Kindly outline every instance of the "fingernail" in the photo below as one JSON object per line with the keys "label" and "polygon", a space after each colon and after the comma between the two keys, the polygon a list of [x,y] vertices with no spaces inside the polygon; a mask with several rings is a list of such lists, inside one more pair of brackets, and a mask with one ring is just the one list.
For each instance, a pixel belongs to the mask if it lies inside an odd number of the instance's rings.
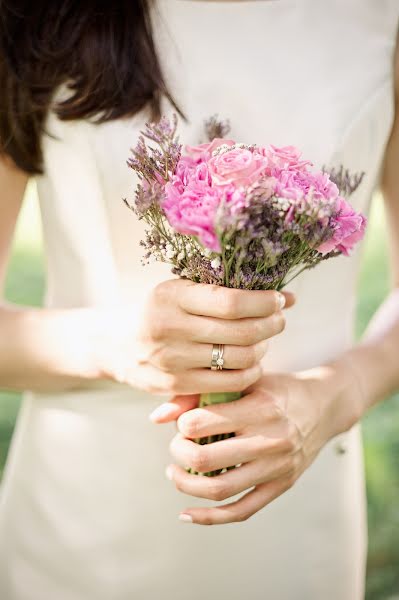
{"label": "fingernail", "polygon": [[176,408],[176,406],[171,404],[165,403],[155,409],[149,416],[150,421],[155,421],[159,419],[167,417],[171,415],[175,412]]}
{"label": "fingernail", "polygon": [[190,514],[181,513],[178,518],[179,518],[180,521],[187,523],[193,523],[193,519]]}
{"label": "fingernail", "polygon": [[283,309],[286,303],[286,299],[284,295],[283,294],[279,294],[279,301],[278,299],[279,304],[279,308],[282,309]]}
{"label": "fingernail", "polygon": [[166,467],[165,474],[166,476],[171,482],[173,478],[173,467],[170,465]]}

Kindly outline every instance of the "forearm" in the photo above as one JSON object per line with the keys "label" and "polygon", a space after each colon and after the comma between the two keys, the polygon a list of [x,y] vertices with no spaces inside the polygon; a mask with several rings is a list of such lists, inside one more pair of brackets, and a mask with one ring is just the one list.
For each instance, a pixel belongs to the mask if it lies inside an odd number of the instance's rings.
{"label": "forearm", "polygon": [[367,410],[399,389],[399,289],[395,289],[388,297],[373,317],[362,340],[355,346],[330,363],[297,374],[298,378],[309,382],[309,394],[315,398],[324,422],[324,438],[328,439],[347,430],[360,420]]}
{"label": "forearm", "polygon": [[100,361],[96,354],[96,343],[101,334],[101,325],[99,315],[91,309],[56,310],[27,308],[8,304],[1,304],[0,312],[0,389],[48,391],[67,389],[87,384],[101,377]]}
{"label": "forearm", "polygon": [[363,413],[373,406],[399,389],[399,286],[393,290],[374,315],[360,343],[342,357],[343,361],[348,360],[351,367],[354,371],[358,380],[362,399],[361,409]]}

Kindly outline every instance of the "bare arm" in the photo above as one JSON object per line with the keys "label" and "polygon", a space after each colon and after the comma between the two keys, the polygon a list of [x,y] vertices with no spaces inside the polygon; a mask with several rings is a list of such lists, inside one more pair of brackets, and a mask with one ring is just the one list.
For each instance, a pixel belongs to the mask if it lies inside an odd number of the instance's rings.
{"label": "bare arm", "polygon": [[396,105],[394,125],[387,148],[383,169],[382,180],[382,185],[390,242],[390,254],[392,269],[392,291],[374,316],[369,325],[361,343],[342,357],[338,364],[342,366],[346,363],[355,371],[361,392],[361,404],[359,408],[359,416],[380,401],[399,389],[399,51],[398,49],[395,63],[396,83]]}
{"label": "bare arm", "polygon": [[4,300],[4,285],[8,258],[17,219],[28,179],[27,175],[14,167],[8,159],[0,157],[0,287],[1,291],[0,314],[0,387],[23,390],[27,388],[44,390],[51,389],[60,389],[77,385],[99,376],[99,372],[89,350],[89,340],[93,339],[95,328],[94,316],[88,310],[60,311],[42,310],[11,305]]}

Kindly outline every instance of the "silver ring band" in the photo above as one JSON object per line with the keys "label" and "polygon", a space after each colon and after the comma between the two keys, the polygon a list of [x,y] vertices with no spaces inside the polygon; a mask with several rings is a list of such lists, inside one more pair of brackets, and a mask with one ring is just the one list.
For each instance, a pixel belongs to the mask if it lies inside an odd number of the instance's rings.
{"label": "silver ring band", "polygon": [[223,370],[224,362],[224,345],[222,344],[214,344],[212,350],[211,366],[211,370],[215,371],[216,370]]}

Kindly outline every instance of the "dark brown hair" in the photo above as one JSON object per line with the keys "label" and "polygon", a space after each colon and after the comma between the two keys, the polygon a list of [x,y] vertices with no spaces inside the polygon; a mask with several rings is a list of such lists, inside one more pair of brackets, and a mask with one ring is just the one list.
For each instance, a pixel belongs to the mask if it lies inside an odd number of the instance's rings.
{"label": "dark brown hair", "polygon": [[[152,34],[150,15],[150,0],[0,0],[0,153],[8,155],[19,168],[29,173],[39,173],[43,171],[41,142],[46,115],[51,108],[63,120],[93,118],[98,122],[134,115],[146,106],[150,106],[151,118],[155,120],[160,117],[160,97],[166,96],[178,112],[183,116],[170,93],[163,77]],[[53,105],[52,101],[55,89],[67,82],[72,92],[66,100]]]}

